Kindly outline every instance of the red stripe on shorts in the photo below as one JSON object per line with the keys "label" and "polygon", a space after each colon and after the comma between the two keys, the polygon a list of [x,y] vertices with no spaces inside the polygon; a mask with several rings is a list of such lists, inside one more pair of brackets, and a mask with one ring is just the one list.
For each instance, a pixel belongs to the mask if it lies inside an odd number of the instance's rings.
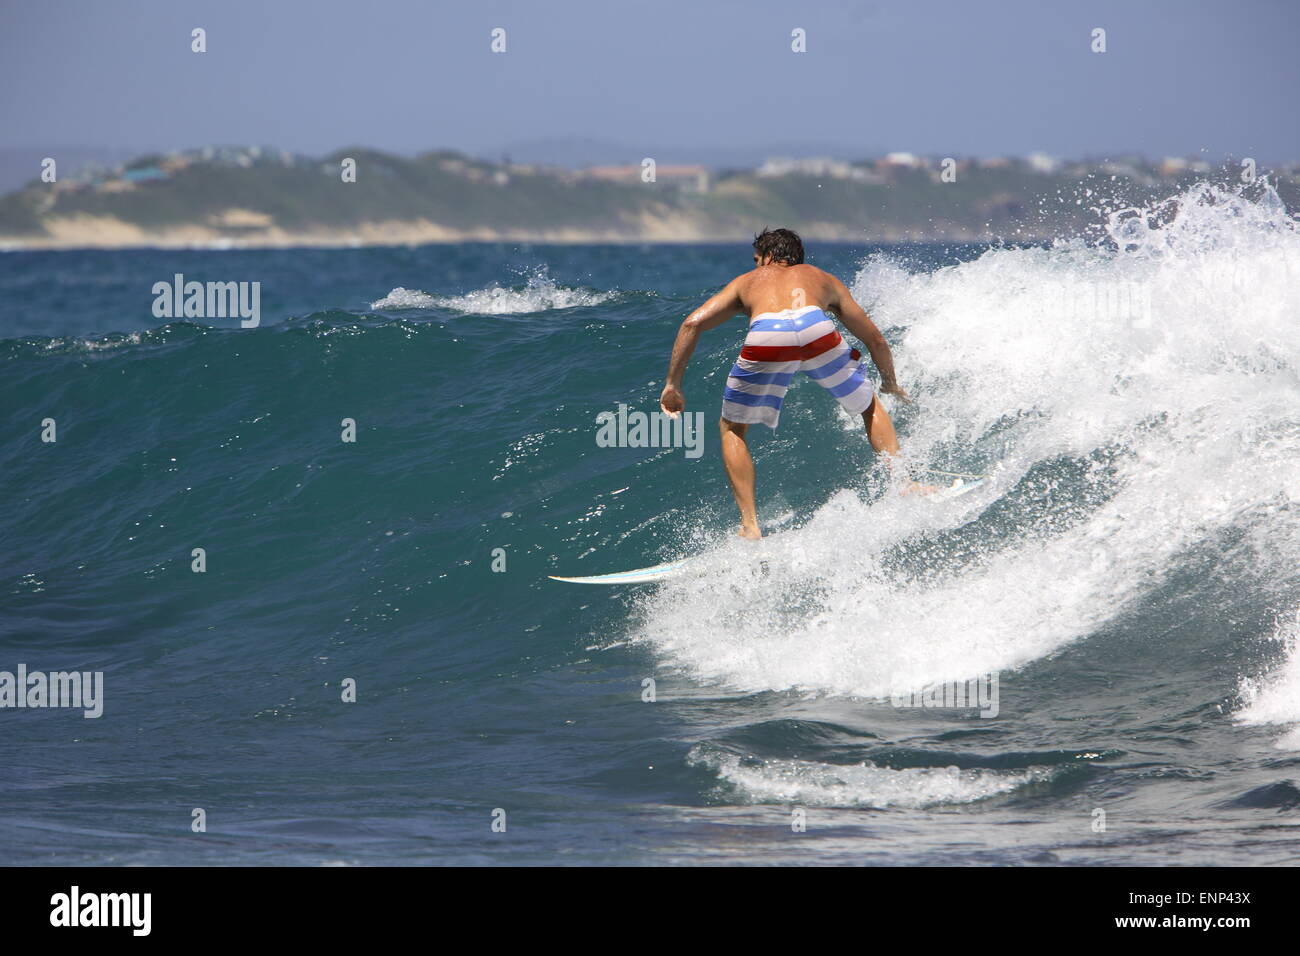
{"label": "red stripe on shorts", "polygon": [[757,346],[745,345],[742,349],[740,357],[747,360],[769,362],[804,361],[815,357],[840,344],[841,337],[837,329],[805,345],[785,347],[777,346]]}

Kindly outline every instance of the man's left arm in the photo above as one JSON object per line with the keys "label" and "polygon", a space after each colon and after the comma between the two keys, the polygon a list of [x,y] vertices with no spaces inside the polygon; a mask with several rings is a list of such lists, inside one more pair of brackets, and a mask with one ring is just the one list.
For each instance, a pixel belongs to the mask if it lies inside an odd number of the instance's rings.
{"label": "man's left arm", "polygon": [[677,417],[685,407],[681,385],[685,370],[702,332],[717,327],[744,309],[739,294],[739,278],[730,283],[687,317],[679,329],[672,351],[666,382],[660,400],[661,409],[671,417]]}
{"label": "man's left arm", "polygon": [[840,320],[867,348],[881,376],[880,392],[895,396],[907,404],[912,400],[897,382],[891,352],[883,335],[865,311],[856,301],[846,286],[831,275],[831,302],[827,303],[837,314]]}

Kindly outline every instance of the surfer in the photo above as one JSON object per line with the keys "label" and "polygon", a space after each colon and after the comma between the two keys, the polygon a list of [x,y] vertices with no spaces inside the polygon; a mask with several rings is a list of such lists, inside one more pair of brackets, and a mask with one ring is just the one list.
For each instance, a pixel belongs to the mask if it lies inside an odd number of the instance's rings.
{"label": "surfer", "polygon": [[827,389],[850,414],[861,414],[870,444],[878,454],[898,455],[898,440],[891,420],[857,361],[858,355],[845,343],[832,319],[838,318],[866,347],[881,376],[880,392],[911,402],[896,380],[891,352],[882,334],[839,279],[805,262],[801,238],[789,229],[764,230],[753,240],[755,269],[738,276],[684,320],[675,339],[660,408],[674,418],[686,407],[680,383],[701,333],[742,312],[750,316],[749,329],[740,355],[727,380],[720,423],[723,462],[741,515],[740,537],[761,538],[755,507],[755,469],[745,436],[751,423],[776,428],[786,392],[795,372],[802,372]]}

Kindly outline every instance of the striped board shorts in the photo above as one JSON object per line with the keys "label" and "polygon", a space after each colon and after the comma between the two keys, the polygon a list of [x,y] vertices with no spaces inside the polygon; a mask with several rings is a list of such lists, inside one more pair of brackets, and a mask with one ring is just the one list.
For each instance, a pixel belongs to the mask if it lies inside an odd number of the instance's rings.
{"label": "striped board shorts", "polygon": [[796,372],[803,372],[832,394],[850,414],[861,414],[869,408],[874,396],[873,387],[859,365],[856,354],[843,340],[832,319],[818,305],[804,308],[758,314],[752,318],[742,351],[728,378],[723,400],[722,418],[733,423],[777,426],[784,397]]}

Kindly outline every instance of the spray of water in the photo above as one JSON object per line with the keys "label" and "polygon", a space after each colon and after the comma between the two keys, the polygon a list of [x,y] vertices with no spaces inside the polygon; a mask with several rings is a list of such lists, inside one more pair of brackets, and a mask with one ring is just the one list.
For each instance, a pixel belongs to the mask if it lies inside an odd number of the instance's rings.
{"label": "spray of water", "polygon": [[598,305],[614,297],[615,293],[559,285],[543,269],[529,276],[523,287],[493,285],[483,289],[452,296],[436,295],[400,287],[395,288],[382,298],[370,304],[375,310],[430,309],[437,308],[478,315],[512,315]]}
{"label": "spray of water", "polygon": [[[806,524],[763,543],[764,572],[746,543],[730,542],[709,555],[716,573],[664,586],[644,599],[636,635],[697,680],[742,691],[784,690],[878,698],[934,683],[1023,666],[1092,633],[1154,591],[1181,561],[1232,529],[1252,547],[1278,602],[1294,600],[1300,532],[1295,503],[1300,491],[1300,340],[1300,233],[1267,185],[1253,196],[1204,184],[1155,207],[1111,213],[1105,242],[1062,240],[1047,248],[991,250],[974,261],[917,275],[882,257],[865,262],[853,290],[897,341],[896,356],[908,387],[920,401],[904,436],[912,459],[992,473],[987,487],[948,504],[841,488]],[[1252,713],[1274,713],[1264,692]]]}

